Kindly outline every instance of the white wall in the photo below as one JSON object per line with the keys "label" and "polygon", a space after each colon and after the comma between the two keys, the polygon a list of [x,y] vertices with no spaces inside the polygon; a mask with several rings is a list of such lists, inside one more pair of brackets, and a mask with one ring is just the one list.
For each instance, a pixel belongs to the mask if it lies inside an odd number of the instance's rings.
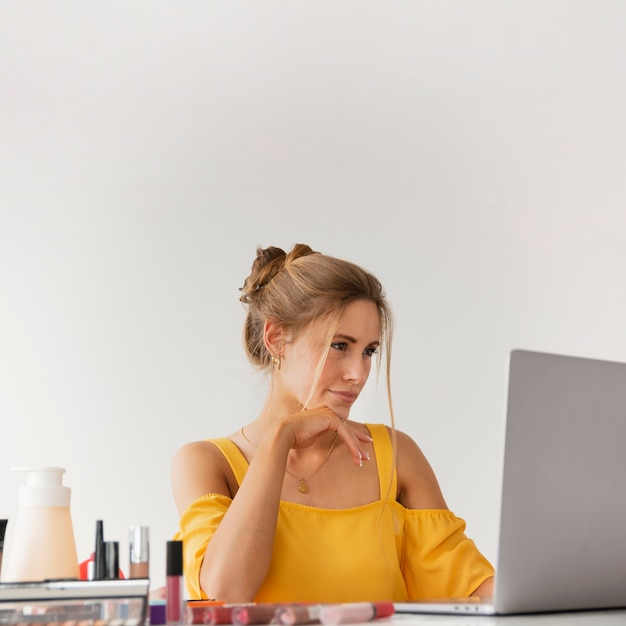
{"label": "white wall", "polygon": [[[154,584],[164,581],[164,545],[178,524],[169,486],[169,463],[174,450],[187,440],[227,434],[255,417],[265,388],[243,359],[238,291],[259,244],[289,247],[297,241],[365,265],[383,280],[397,317],[393,383],[398,425],[417,439],[433,463],[450,506],[468,521],[468,531],[490,558],[495,557],[503,438],[505,363],[508,350],[517,347],[626,361],[624,269],[626,265],[626,4],[616,1],[349,1],[28,2],[0,1],[0,517],[15,515],[19,480],[9,472],[12,465],[51,464],[66,466],[79,556],[84,559],[92,549],[96,519],[104,519],[105,539],[121,541],[125,568],[128,524],[151,526]],[[387,419],[381,390],[371,389],[356,410],[362,419]]]}

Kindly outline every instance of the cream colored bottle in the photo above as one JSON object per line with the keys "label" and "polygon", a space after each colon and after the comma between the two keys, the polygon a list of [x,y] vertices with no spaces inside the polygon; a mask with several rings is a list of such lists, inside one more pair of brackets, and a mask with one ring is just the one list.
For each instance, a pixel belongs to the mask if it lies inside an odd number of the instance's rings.
{"label": "cream colored bottle", "polygon": [[70,512],[71,489],[62,485],[62,479],[65,469],[57,467],[25,467],[11,469],[27,473],[26,485],[19,488],[19,505],[15,523],[9,520],[2,572],[2,582],[15,582],[38,581],[52,579],[79,579],[79,569],[74,535]]}

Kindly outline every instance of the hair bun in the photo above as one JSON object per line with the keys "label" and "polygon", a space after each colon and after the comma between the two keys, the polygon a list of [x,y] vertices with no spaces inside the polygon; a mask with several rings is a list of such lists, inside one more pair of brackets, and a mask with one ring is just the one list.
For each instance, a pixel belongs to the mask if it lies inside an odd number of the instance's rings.
{"label": "hair bun", "polygon": [[295,260],[312,254],[317,254],[311,247],[305,244],[297,243],[293,247],[287,256],[286,260],[286,264],[290,263]]}
{"label": "hair bun", "polygon": [[302,244],[295,244],[288,255],[282,248],[271,246],[265,248],[257,247],[255,260],[253,262],[250,275],[245,280],[243,285],[240,289],[241,293],[240,298],[241,302],[248,303],[260,289],[264,288],[276,275],[280,271],[288,264],[299,258],[315,253],[308,245]]}

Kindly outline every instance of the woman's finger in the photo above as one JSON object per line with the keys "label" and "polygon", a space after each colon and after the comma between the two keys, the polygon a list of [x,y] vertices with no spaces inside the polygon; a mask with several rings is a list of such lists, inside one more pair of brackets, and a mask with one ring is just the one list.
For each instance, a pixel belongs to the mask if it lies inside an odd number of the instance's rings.
{"label": "woman's finger", "polygon": [[353,462],[361,468],[364,460],[370,461],[370,455],[359,443],[372,443],[372,438],[368,435],[356,431],[349,426],[346,419],[341,419],[339,429],[346,431],[353,436],[344,437],[344,440],[348,446],[352,453]]}

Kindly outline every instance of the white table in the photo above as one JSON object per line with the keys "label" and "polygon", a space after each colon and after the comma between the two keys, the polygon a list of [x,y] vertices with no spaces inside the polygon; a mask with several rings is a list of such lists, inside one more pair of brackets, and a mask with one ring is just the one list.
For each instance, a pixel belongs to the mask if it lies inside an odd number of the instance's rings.
{"label": "white table", "polygon": [[[619,626],[626,626],[626,609],[624,610],[584,611],[569,613],[554,613],[523,615],[501,616],[451,615],[409,614],[395,614],[390,620],[380,620],[380,626],[385,622],[389,626],[421,626],[425,625],[434,626]],[[372,626],[373,622],[367,622],[368,626]]]}

